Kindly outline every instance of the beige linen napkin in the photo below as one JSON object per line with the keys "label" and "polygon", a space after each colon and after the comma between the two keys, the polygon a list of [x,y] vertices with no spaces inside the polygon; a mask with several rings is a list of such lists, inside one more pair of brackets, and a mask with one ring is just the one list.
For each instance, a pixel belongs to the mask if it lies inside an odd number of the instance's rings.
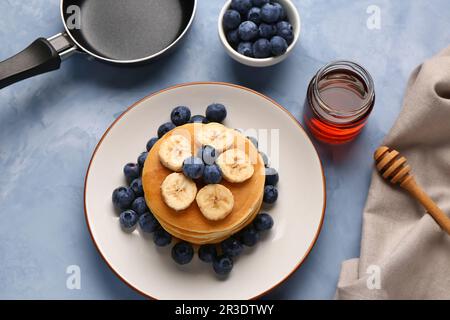
{"label": "beige linen napkin", "polygon": [[[336,295],[336,299],[450,299],[450,236],[446,234],[415,200],[397,186],[391,186],[374,171],[363,218],[363,227],[360,258],[343,262]],[[417,181],[445,213],[450,214],[450,47],[416,69],[410,78],[401,115],[383,143],[396,149],[407,158]]]}

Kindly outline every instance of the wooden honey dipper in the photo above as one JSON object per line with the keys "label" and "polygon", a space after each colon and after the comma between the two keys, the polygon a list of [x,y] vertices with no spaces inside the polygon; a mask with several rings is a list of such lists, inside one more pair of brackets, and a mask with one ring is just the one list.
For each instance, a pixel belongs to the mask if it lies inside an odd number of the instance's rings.
{"label": "wooden honey dipper", "polygon": [[450,219],[422,189],[417,183],[411,173],[411,169],[407,162],[406,158],[400,155],[398,151],[389,148],[384,145],[376,150],[374,157],[376,163],[376,167],[384,179],[388,180],[394,184],[398,184],[413,196],[425,207],[428,212],[440,226],[444,230],[450,235]]}

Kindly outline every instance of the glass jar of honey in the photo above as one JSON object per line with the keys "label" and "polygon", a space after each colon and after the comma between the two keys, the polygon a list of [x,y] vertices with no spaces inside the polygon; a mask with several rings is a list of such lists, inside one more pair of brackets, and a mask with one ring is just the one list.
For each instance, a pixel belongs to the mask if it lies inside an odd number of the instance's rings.
{"label": "glass jar of honey", "polygon": [[332,144],[340,144],[348,142],[354,139],[361,131],[364,127],[375,103],[375,93],[373,80],[369,73],[361,66],[353,62],[347,61],[335,61],[325,66],[316,73],[309,85],[304,110],[304,119],[305,123],[314,136],[321,141]]}

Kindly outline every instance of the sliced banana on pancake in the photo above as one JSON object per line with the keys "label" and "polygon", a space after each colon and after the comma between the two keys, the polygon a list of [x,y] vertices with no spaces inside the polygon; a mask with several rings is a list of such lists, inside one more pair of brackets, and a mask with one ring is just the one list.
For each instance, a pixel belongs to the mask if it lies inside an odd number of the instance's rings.
{"label": "sliced banana on pancake", "polygon": [[181,171],[184,160],[192,155],[191,147],[191,143],[188,138],[177,134],[178,135],[173,135],[163,141],[160,147],[159,152],[159,158],[162,164],[167,168],[173,171],[179,172]]}
{"label": "sliced banana on pancake", "polygon": [[245,181],[252,177],[254,173],[254,167],[250,159],[245,152],[239,149],[230,149],[220,155],[216,161],[222,172],[224,178],[228,181],[232,183],[240,183]]}
{"label": "sliced banana on pancake", "polygon": [[167,206],[177,211],[185,210],[190,206],[195,199],[197,192],[197,188],[195,182],[187,178],[184,174],[180,173],[172,173],[166,177],[161,186],[161,192],[163,199]]}
{"label": "sliced banana on pancake", "polygon": [[197,143],[201,145],[209,145],[213,147],[220,152],[227,150],[233,145],[234,139],[234,135],[232,131],[228,128],[221,124],[217,123],[209,123],[196,129],[196,135]]}
{"label": "sliced banana on pancake", "polygon": [[229,189],[222,185],[218,184],[211,184],[202,188],[198,193],[196,197],[196,200],[202,214],[209,220],[215,221],[224,219],[227,216],[232,212],[234,205],[234,199],[233,195]]}

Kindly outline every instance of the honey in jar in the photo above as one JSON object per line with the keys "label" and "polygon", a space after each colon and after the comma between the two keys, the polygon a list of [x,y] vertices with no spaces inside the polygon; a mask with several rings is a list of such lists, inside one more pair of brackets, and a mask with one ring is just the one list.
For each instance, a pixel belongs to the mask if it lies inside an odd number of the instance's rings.
{"label": "honey in jar", "polygon": [[321,141],[332,144],[340,144],[348,142],[354,139],[363,129],[374,106],[375,100],[375,93],[373,81],[369,73],[361,66],[353,62],[347,61],[337,61],[327,65],[318,71],[309,84],[304,110],[304,120],[306,125],[314,136]]}

